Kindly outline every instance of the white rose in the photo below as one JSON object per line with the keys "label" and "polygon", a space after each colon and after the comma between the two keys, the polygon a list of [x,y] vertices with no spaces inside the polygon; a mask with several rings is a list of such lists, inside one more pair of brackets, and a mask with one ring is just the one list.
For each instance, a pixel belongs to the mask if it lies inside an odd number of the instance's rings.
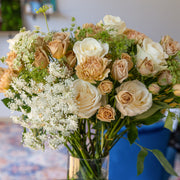
{"label": "white rose", "polygon": [[167,69],[167,63],[165,59],[169,57],[168,56],[163,50],[162,46],[158,43],[154,42],[150,39],[149,38],[145,38],[142,45],[142,49],[138,44],[137,47],[137,68],[139,72],[143,75],[148,76],[150,75],[151,76],[155,75],[158,72]]}
{"label": "white rose", "polygon": [[152,95],[145,86],[144,84],[137,80],[132,80],[134,81],[128,81],[122,84],[120,87],[116,88],[117,93],[116,98],[116,105],[117,109],[121,112],[122,116],[135,116],[139,114],[141,114],[149,109],[152,105]]}
{"label": "white rose", "polygon": [[121,34],[126,30],[126,26],[125,22],[120,19],[120,17],[118,17],[110,15],[106,15],[103,19],[104,23],[101,21],[97,24],[101,25],[99,24],[104,24],[104,28],[108,30],[114,29],[115,30],[110,32],[112,35]]}
{"label": "white rose", "polygon": [[27,35],[28,33],[30,36],[31,32],[29,31],[23,31],[25,32],[21,32],[15,35],[13,39],[10,39],[6,41],[9,43],[9,48],[10,50],[14,50],[14,46],[16,42],[17,43],[22,37],[23,36]]}
{"label": "white rose", "polygon": [[74,88],[76,92],[76,98],[78,109],[78,116],[82,118],[89,118],[94,115],[99,108],[100,108],[101,104],[101,99],[102,95],[100,93],[97,88],[88,82],[78,79],[74,81]]}
{"label": "white rose", "polygon": [[80,64],[84,62],[85,57],[97,56],[98,57],[103,57],[108,53],[109,49],[109,45],[106,43],[102,43],[93,38],[86,38],[82,41],[77,41],[74,45],[73,50],[76,55],[78,62],[78,64]]}

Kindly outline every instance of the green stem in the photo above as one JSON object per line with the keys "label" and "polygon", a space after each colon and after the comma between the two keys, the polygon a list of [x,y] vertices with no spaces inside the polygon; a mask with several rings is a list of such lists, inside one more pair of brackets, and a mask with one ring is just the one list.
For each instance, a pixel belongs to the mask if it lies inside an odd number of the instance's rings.
{"label": "green stem", "polygon": [[44,15],[47,28],[48,32],[50,32],[49,29],[49,27],[47,21],[46,13],[44,11],[43,14]]}
{"label": "green stem", "polygon": [[101,122],[101,152],[103,152],[104,140],[104,128],[105,130],[104,124],[105,123]]}

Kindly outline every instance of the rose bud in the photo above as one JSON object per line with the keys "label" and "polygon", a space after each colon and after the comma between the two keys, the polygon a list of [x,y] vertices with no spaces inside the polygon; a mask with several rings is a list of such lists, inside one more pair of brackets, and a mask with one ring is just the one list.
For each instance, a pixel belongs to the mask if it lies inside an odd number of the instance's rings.
{"label": "rose bud", "polygon": [[148,88],[151,93],[154,94],[158,94],[160,90],[160,86],[158,84],[154,83],[150,84]]}
{"label": "rose bud", "polygon": [[67,62],[69,65],[69,66],[73,68],[76,64],[77,60],[77,59],[74,52],[72,51],[68,51],[66,54],[66,58]]}
{"label": "rose bud", "polygon": [[172,82],[172,74],[171,76],[170,71],[166,70],[162,72],[158,78],[158,84],[162,86],[170,85]]}
{"label": "rose bud", "polygon": [[121,55],[121,59],[126,59],[128,63],[128,71],[130,71],[133,67],[134,66],[131,56],[130,56],[126,53],[122,53]]}
{"label": "rose bud", "polygon": [[176,96],[180,96],[180,84],[176,84],[173,86],[174,94]]}

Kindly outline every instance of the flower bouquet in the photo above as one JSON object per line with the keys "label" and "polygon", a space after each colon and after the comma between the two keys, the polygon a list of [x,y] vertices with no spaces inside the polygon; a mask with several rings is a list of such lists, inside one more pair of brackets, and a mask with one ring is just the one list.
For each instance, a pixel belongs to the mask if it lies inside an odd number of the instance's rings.
{"label": "flower bouquet", "polygon": [[[77,26],[73,17],[70,28],[64,28],[59,32],[50,32],[48,26],[48,33],[41,32],[39,27],[36,27],[34,31],[28,31],[24,28],[12,39],[8,40],[10,51],[6,57],[2,57],[1,61],[6,64],[9,68],[0,68],[0,92],[5,94],[5,98],[1,101],[12,111],[19,111],[23,114],[19,116],[16,115],[12,116],[14,123],[20,124],[24,129],[22,136],[22,141],[25,146],[36,150],[48,148],[57,149],[60,145],[64,145],[68,150],[70,154],[70,162],[69,179],[91,179],[96,180],[108,178],[108,173],[103,170],[102,166],[108,156],[110,151],[120,138],[127,138],[131,144],[135,142],[141,149],[138,157],[137,170],[140,175],[143,170],[143,162],[148,152],[153,153],[168,172],[172,174],[177,175],[172,168],[161,152],[157,150],[152,150],[141,146],[135,141],[138,137],[138,127],[155,123],[164,117],[164,113],[168,108],[180,108],[180,63],[177,61],[180,56],[180,44],[172,39],[170,36],[165,36],[161,39],[160,43],[156,43],[144,34],[127,28],[125,23],[118,17],[106,15],[103,20],[96,24],[85,24],[81,27]],[[175,116],[169,111],[165,123],[165,127],[172,129],[172,123]],[[45,14],[48,7],[44,6],[36,12]],[[74,161],[75,165],[70,164]]]}

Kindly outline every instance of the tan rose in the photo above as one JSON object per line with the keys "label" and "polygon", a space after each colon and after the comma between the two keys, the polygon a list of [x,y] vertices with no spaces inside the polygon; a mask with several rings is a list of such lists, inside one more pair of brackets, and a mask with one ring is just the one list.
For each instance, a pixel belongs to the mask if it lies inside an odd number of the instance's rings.
{"label": "tan rose", "polygon": [[110,72],[110,69],[106,69],[106,68],[108,64],[108,59],[94,56],[92,57],[86,57],[86,59],[81,64],[77,65],[75,69],[76,69],[76,75],[77,75],[79,79],[93,83],[97,83],[94,81],[101,81],[108,77],[108,73]]}
{"label": "tan rose", "polygon": [[160,90],[160,86],[158,84],[154,83],[150,84],[148,88],[151,93],[154,94],[158,94]]}
{"label": "tan rose", "polygon": [[17,56],[17,55],[14,51],[10,51],[7,55],[8,55],[7,59],[5,61],[8,65],[10,69],[13,69],[13,64],[14,60]]}
{"label": "tan rose", "polygon": [[162,46],[164,51],[169,55],[175,55],[179,50],[180,52],[180,43],[177,43],[179,42],[173,40],[170,36],[167,35],[163,37],[162,38],[160,42],[160,43]]}
{"label": "tan rose", "polygon": [[0,93],[4,93],[7,89],[8,90],[13,76],[15,76],[15,74],[9,69],[5,69],[1,68],[0,71]]}
{"label": "tan rose", "polygon": [[142,44],[143,40],[148,37],[144,34],[132,29],[126,29],[124,33],[122,33],[126,35],[128,39],[134,39],[135,41],[135,43]]}
{"label": "tan rose", "polygon": [[45,51],[41,48],[37,48],[35,54],[35,59],[33,63],[34,66],[37,67],[41,67],[39,68],[43,69],[47,67],[49,63],[49,59]]}
{"label": "tan rose", "polygon": [[142,63],[137,65],[138,71],[139,71],[141,75],[146,76],[152,75],[153,74],[155,70],[154,69],[154,65],[152,60],[148,60],[147,56],[142,62],[140,62]]}
{"label": "tan rose", "polygon": [[172,82],[172,74],[171,76],[170,71],[166,70],[167,71],[162,71],[162,72],[158,78],[158,84],[162,86],[170,85]]}
{"label": "tan rose", "polygon": [[116,88],[117,95],[115,96],[116,100],[116,107],[121,113],[122,117],[127,116],[135,116],[139,114],[141,114],[149,109],[152,105],[152,95],[148,90],[144,84],[137,80],[132,80],[134,81],[129,81],[122,83],[120,87]]}
{"label": "tan rose", "polygon": [[66,58],[67,62],[69,65],[69,66],[73,68],[76,64],[77,60],[77,59],[74,52],[72,51],[68,51],[66,54]]}
{"label": "tan rose", "polygon": [[113,79],[119,81],[121,84],[128,76],[128,63],[126,59],[120,59],[122,60],[117,60],[113,63],[112,67],[111,72]]}
{"label": "tan rose", "polygon": [[180,96],[180,84],[175,84],[173,87],[173,91],[175,96]]}
{"label": "tan rose", "polygon": [[52,38],[53,42],[55,40],[59,40],[63,42],[69,42],[69,38],[70,34],[66,32],[58,32],[53,34],[53,40]]}
{"label": "tan rose", "polygon": [[115,109],[113,108],[109,105],[105,105],[104,107],[100,107],[98,111],[97,118],[102,121],[107,122],[111,122],[111,120],[115,120],[115,114],[116,116]]}
{"label": "tan rose", "polygon": [[102,96],[96,87],[90,83],[82,80],[80,79],[78,79],[74,81],[74,86],[73,86],[75,90],[76,94],[76,100],[78,108],[78,116],[82,118],[88,118],[94,115],[99,108],[100,108],[101,104],[101,100]]}
{"label": "tan rose", "polygon": [[101,94],[103,95],[107,94],[111,92],[113,88],[113,83],[109,80],[105,80],[101,82],[98,86],[98,88]]}
{"label": "tan rose", "polygon": [[133,67],[134,66],[131,56],[128,55],[130,54],[124,53],[121,54],[121,59],[126,59],[128,63],[128,71],[130,71]]}
{"label": "tan rose", "polygon": [[52,41],[48,43],[48,46],[53,57],[57,59],[58,59],[62,58],[65,54],[69,43],[69,34],[67,33],[55,33]]}

